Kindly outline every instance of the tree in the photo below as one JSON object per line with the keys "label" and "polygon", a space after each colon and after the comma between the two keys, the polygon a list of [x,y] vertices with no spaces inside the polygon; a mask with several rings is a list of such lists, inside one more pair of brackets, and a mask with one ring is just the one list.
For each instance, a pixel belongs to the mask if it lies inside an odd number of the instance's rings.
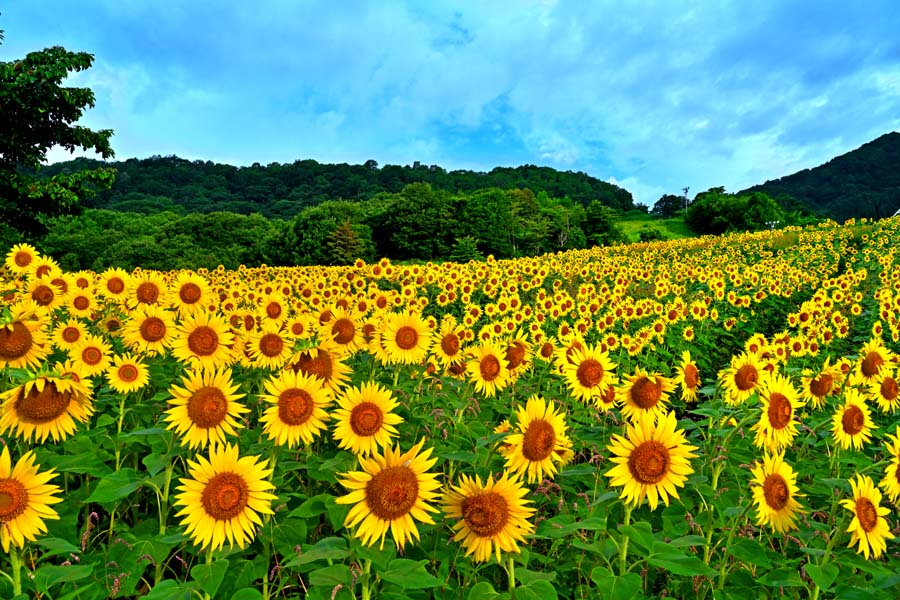
{"label": "tree", "polygon": [[76,212],[79,200],[111,185],[114,177],[114,170],[102,168],[41,178],[35,176],[51,147],[58,145],[70,151],[77,149],[93,150],[105,159],[115,156],[109,142],[113,132],[107,129],[96,131],[75,124],[82,116],[86,108],[94,106],[94,93],[88,88],[63,87],[62,82],[70,73],[89,69],[94,57],[87,53],[70,52],[60,47],[51,47],[42,51],[29,53],[24,59],[0,63],[0,221],[14,224],[17,229],[32,236],[44,231],[40,218]]}
{"label": "tree", "polygon": [[684,207],[687,200],[683,197],[670,194],[664,194],[657,201],[651,210],[651,214],[667,218],[675,217]]}
{"label": "tree", "polygon": [[607,246],[622,242],[626,239],[624,233],[616,224],[616,211],[594,199],[585,209],[585,218],[581,226],[588,243],[599,246]]}

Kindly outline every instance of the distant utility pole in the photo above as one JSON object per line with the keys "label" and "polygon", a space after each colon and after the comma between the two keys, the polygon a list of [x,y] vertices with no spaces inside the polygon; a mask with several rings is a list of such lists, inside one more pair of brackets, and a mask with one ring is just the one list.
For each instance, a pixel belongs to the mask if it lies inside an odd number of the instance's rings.
{"label": "distant utility pole", "polygon": [[687,207],[688,203],[688,197],[689,187],[687,186],[683,188],[684,200],[684,210],[686,216]]}

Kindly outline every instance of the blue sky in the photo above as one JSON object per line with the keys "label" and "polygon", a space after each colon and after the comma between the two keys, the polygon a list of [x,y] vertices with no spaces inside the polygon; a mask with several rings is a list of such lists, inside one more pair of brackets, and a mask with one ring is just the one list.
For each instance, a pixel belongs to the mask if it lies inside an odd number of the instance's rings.
{"label": "blue sky", "polygon": [[[721,184],[730,192],[814,166],[900,127],[900,15],[894,0],[782,2],[627,2],[571,1],[387,2],[267,0],[233,2],[204,0],[32,0],[4,4],[0,20],[7,37],[0,49],[0,61],[55,44],[96,55],[93,68],[70,79],[73,84],[92,87],[97,104],[81,121],[85,126],[114,129],[113,145],[118,159],[169,154],[241,165],[313,158],[322,162],[401,164],[421,163],[477,170],[531,163],[586,173],[623,186],[649,206],[661,195],[690,187],[690,195]],[[68,159],[68,153],[52,151],[49,160]]]}

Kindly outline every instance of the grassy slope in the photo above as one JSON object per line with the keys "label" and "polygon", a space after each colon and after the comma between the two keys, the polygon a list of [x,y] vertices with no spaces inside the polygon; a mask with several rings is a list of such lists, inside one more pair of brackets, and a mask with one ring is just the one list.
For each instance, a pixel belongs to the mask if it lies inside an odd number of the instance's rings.
{"label": "grassy slope", "polygon": [[683,216],[670,219],[661,219],[648,214],[634,213],[628,213],[617,224],[624,232],[629,242],[638,242],[640,232],[645,229],[655,229],[662,232],[666,239],[681,239],[695,236],[684,222]]}

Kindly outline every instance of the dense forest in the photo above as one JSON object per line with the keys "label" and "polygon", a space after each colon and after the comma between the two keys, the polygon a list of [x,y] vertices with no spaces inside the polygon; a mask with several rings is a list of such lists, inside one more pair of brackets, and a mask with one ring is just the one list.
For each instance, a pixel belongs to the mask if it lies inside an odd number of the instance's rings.
{"label": "dense forest", "polygon": [[148,213],[164,210],[187,213],[223,211],[244,214],[258,213],[268,218],[292,218],[307,208],[331,200],[363,201],[382,193],[397,193],[411,183],[428,183],[433,189],[455,194],[493,188],[505,190],[527,189],[556,198],[567,198],[584,207],[594,200],[622,212],[634,208],[632,195],[628,191],[580,172],[560,171],[547,167],[528,165],[512,168],[498,167],[486,173],[460,170],[448,171],[439,166],[415,163],[411,166],[381,165],[372,159],[361,165],[319,163],[314,160],[299,160],[289,164],[277,163],[239,167],[205,161],[191,161],[172,156],[104,162],[81,158],[48,166],[38,173],[46,177],[109,166],[116,170],[116,180],[112,187],[85,201],[84,207]]}
{"label": "dense forest", "polygon": [[818,167],[803,170],[785,177],[752,187],[738,194],[763,192],[773,197],[789,197],[810,205],[826,216],[839,221],[854,217],[884,218],[893,215],[900,207],[900,133],[892,132],[881,136],[855,150],[837,157]]}

